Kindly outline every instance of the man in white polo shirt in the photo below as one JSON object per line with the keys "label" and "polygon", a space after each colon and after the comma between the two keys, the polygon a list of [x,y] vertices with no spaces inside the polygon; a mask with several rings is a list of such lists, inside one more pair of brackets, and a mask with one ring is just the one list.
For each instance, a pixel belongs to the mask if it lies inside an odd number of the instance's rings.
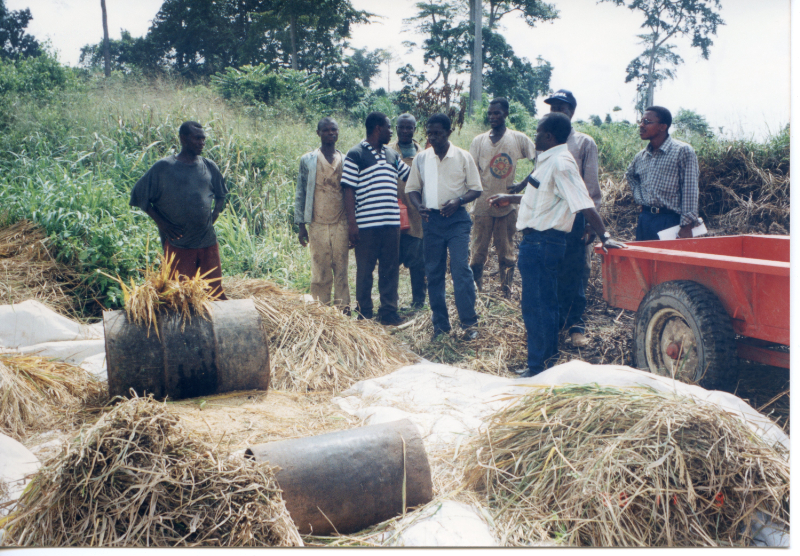
{"label": "man in white polo shirt", "polygon": [[472,221],[464,206],[481,195],[482,189],[479,173],[476,164],[468,152],[450,143],[451,121],[445,114],[436,114],[428,119],[426,126],[427,136],[432,148],[423,150],[414,159],[405,190],[411,203],[422,217],[424,255],[430,305],[432,312],[433,338],[451,330],[445,298],[445,279],[448,251],[450,256],[450,265],[456,307],[466,340],[477,339],[475,303],[476,295],[473,274],[469,264],[469,241]]}
{"label": "man in white polo shirt", "polygon": [[524,377],[531,377],[546,369],[557,354],[559,314],[557,291],[558,264],[564,255],[566,247],[566,235],[572,228],[576,213],[580,212],[600,237],[604,248],[619,248],[625,245],[611,239],[580,176],[575,160],[569,152],[566,142],[572,127],[568,117],[560,113],[549,113],[540,120],[534,143],[539,154],[536,170],[519,186],[528,185],[524,195],[496,195],[488,199],[493,206],[504,206],[511,203],[520,203],[516,228],[524,234],[519,247],[518,266],[522,280],[521,309],[527,332],[528,353],[527,368],[518,373]]}

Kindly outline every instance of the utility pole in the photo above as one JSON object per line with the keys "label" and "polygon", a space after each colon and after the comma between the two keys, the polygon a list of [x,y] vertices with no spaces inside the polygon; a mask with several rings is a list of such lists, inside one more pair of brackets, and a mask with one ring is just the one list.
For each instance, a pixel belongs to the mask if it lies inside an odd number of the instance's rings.
{"label": "utility pole", "polygon": [[483,66],[482,55],[482,0],[470,0],[470,20],[474,26],[474,43],[472,57],[472,68],[470,80],[470,91],[469,114],[472,115],[474,111],[480,104],[482,100],[482,70]]}
{"label": "utility pole", "polygon": [[106,4],[105,0],[100,0],[101,4],[104,39],[103,43],[104,57],[104,71],[105,77],[109,77],[111,69],[110,66],[110,51]]}

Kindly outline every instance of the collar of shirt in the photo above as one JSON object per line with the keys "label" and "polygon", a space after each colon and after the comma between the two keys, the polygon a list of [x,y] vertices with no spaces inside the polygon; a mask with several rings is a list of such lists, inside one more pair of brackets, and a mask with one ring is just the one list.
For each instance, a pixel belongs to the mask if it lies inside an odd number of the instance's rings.
{"label": "collar of shirt", "polygon": [[657,153],[667,154],[671,149],[674,145],[672,138],[668,135],[664,142],[656,149],[652,149],[652,145],[649,143],[645,150],[648,154],[653,155]]}
{"label": "collar of shirt", "polygon": [[537,163],[543,163],[549,159],[559,154],[568,150],[566,143],[564,143],[551,148],[546,151],[542,152],[537,152]]}
{"label": "collar of shirt", "polygon": [[361,144],[363,147],[369,149],[371,153],[375,156],[376,160],[385,159],[385,145],[381,146],[380,152],[378,152],[374,149],[370,143],[365,140]]}

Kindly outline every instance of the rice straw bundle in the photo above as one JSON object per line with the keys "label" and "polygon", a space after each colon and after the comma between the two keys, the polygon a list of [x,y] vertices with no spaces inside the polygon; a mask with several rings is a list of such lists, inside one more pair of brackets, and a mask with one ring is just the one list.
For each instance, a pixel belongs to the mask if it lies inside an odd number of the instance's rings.
{"label": "rice straw bundle", "polygon": [[33,356],[13,354],[1,354],[0,359],[0,431],[17,439],[23,438],[33,429],[42,429],[56,425],[63,425],[65,419],[81,409],[88,402],[98,402],[105,393],[105,386],[83,368],[66,363]]}
{"label": "rice straw bundle", "polygon": [[789,524],[789,455],[781,446],[771,447],[755,436],[741,421],[712,405],[698,404],[693,400],[644,389],[622,390],[594,385],[554,387],[526,395],[495,415],[484,434],[466,453],[466,484],[487,494],[505,543],[521,545],[529,544],[531,528],[542,524],[551,535],[573,546],[748,546],[755,513],[762,512],[778,525]]}
{"label": "rice straw bundle", "polygon": [[61,314],[74,317],[78,316],[76,301],[78,297],[70,295],[77,286],[79,279],[70,269],[54,260],[47,248],[47,238],[43,229],[27,220],[21,220],[10,226],[0,229],[0,304],[8,304],[35,299],[49,306]]}
{"label": "rice straw bundle", "polygon": [[451,334],[441,336],[431,343],[433,328],[430,311],[421,312],[409,327],[401,331],[398,336],[406,342],[414,352],[431,361],[448,364],[501,376],[514,369],[524,367],[527,360],[526,332],[519,305],[511,301],[492,295],[478,293],[476,300],[476,311],[479,315],[477,340],[466,342],[461,340],[456,308],[453,299],[448,299],[448,311],[453,328]]}
{"label": "rice straw bundle", "polygon": [[415,361],[417,357],[384,331],[383,327],[371,321],[365,320],[358,321],[344,315],[336,309],[316,302],[307,302],[300,296],[282,295],[255,299],[254,303],[262,318],[263,325],[268,337],[270,354],[273,365],[272,385],[278,389],[299,391],[320,390],[341,391],[360,380],[384,375]]}
{"label": "rice straw bundle", "polygon": [[94,546],[113,547],[234,546],[299,546],[302,541],[286,509],[271,467],[246,459],[215,455],[204,445],[188,439],[166,407],[148,398],[134,398],[119,404],[92,426],[83,429],[62,454],[51,459],[41,468],[19,500],[17,510],[7,518],[5,544],[20,546]]}
{"label": "rice straw bundle", "polygon": [[171,253],[169,258],[162,254],[158,268],[149,267],[145,270],[143,283],[135,284],[132,278],[128,287],[121,279],[102,274],[115,280],[120,284],[123,294],[126,314],[130,322],[147,327],[148,331],[152,325],[158,335],[157,315],[160,311],[177,313],[181,317],[183,324],[190,322],[193,312],[207,320],[211,312],[211,303],[219,294],[214,293],[218,285],[205,278],[211,271],[201,274],[199,269],[194,277],[187,277],[179,274],[175,269],[175,253]]}

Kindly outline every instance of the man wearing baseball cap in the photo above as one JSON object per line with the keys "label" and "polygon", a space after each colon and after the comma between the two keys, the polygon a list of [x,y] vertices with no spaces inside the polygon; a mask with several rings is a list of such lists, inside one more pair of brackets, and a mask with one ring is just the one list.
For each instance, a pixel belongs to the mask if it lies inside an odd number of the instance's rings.
{"label": "man wearing baseball cap", "polygon": [[[571,342],[575,347],[585,347],[590,343],[585,334],[585,325],[583,317],[586,306],[586,290],[591,270],[592,244],[596,235],[586,221],[583,214],[579,212],[576,216],[571,230],[566,236],[566,247],[565,254],[558,267],[558,283],[559,329],[568,329]],[[601,193],[598,176],[598,151],[595,141],[588,135],[572,129],[566,143],[568,151],[576,161],[579,172],[598,213],[601,205]],[[550,104],[550,113],[562,113],[572,120],[577,104],[575,97],[570,90],[560,89],[543,102]]]}

